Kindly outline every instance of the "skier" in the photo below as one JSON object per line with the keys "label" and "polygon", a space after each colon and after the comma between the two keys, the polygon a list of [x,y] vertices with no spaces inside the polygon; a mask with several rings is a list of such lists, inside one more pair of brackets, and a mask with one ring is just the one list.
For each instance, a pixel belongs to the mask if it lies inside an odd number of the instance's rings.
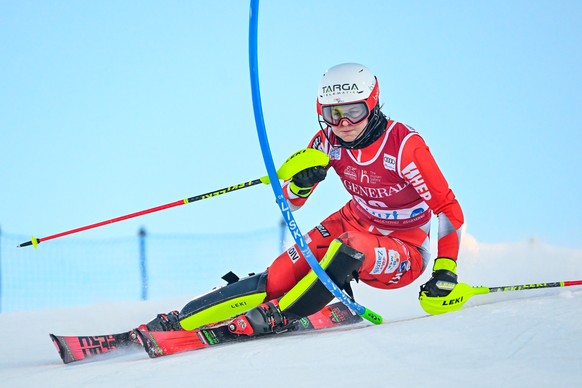
{"label": "skier", "polygon": [[[408,125],[387,118],[381,111],[378,80],[368,68],[360,64],[346,63],[331,67],[321,78],[316,104],[321,126],[307,146],[327,153],[330,161],[328,167],[312,167],[299,172],[281,186],[292,211],[302,207],[330,168],[334,169],[351,198],[346,204],[308,232],[305,238],[316,259],[336,284],[350,294],[350,281],[355,280],[380,289],[395,289],[409,285],[423,273],[430,261],[429,238],[432,213],[438,217],[438,251],[432,269],[432,278],[420,287],[421,302],[448,295],[457,283],[456,264],[460,241],[460,229],[464,222],[461,207],[420,134]],[[191,330],[210,323],[231,319],[230,330],[236,334],[254,335],[282,330],[289,322],[318,311],[334,298],[310,268],[299,248],[294,245],[278,257],[264,272],[241,279],[231,273],[224,277],[228,284],[192,300],[179,312],[160,314],[146,326],[151,330]]]}

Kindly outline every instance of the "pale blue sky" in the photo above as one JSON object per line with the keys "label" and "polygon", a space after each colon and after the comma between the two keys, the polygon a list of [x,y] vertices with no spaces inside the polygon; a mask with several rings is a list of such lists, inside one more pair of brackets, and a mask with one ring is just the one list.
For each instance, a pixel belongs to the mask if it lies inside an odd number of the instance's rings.
{"label": "pale blue sky", "polygon": [[[191,1],[0,1],[0,225],[5,232],[41,237],[257,178],[265,174],[253,119],[248,62],[248,1],[195,2]],[[469,232],[482,242],[508,242],[534,237],[559,246],[582,247],[582,224],[580,220],[582,97],[582,3],[577,1],[410,1],[303,1],[287,2],[261,1],[259,19],[259,71],[265,120],[275,162],[279,164],[293,152],[304,147],[318,127],[315,110],[316,87],[323,70],[341,62],[361,62],[378,75],[385,114],[413,126],[424,136],[463,207]],[[263,185],[65,238],[94,238],[133,235],[141,224],[156,233],[231,232],[261,229],[278,223],[279,213],[270,188]],[[334,174],[322,184],[303,210],[294,215],[304,233],[348,199]]]}

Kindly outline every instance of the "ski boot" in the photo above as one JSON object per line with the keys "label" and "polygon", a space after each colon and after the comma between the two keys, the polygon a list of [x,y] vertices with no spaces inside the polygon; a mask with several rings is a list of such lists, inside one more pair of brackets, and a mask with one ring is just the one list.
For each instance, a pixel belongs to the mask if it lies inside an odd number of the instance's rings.
{"label": "ski boot", "polygon": [[183,330],[180,324],[179,315],[179,311],[173,311],[166,314],[158,314],[156,318],[145,325],[149,331],[179,331]]}
{"label": "ski boot", "polygon": [[228,328],[231,333],[240,335],[253,336],[275,332],[283,331],[289,322],[286,316],[280,311],[278,300],[273,300],[266,303],[261,304],[246,313],[235,318],[228,324]]}

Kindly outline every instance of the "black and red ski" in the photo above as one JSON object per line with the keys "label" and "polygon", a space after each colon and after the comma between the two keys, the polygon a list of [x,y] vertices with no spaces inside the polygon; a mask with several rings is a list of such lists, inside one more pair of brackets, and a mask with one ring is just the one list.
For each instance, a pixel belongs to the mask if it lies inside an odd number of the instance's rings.
{"label": "black and red ski", "polygon": [[[230,333],[228,329],[228,321],[189,331],[149,331],[145,325],[125,333],[97,336],[60,336],[50,335],[64,363],[68,363],[87,359],[119,349],[135,349],[144,348],[150,357],[158,357],[186,351],[190,351],[227,343],[238,342],[262,338],[272,334],[268,334],[252,337]],[[361,317],[355,314],[343,304],[339,302],[327,306],[318,312],[297,321],[287,327],[284,333],[309,331],[353,324],[362,321]]]}
{"label": "black and red ski", "polygon": [[62,359],[65,364],[86,359],[87,358],[103,354],[108,353],[114,350],[125,349],[139,349],[143,347],[139,337],[134,329],[130,331],[116,334],[92,336],[58,336],[49,334]]}
{"label": "black and red ski", "polygon": [[[189,331],[160,332],[150,331],[143,325],[139,327],[137,331],[148,355],[153,358],[181,352],[195,350],[228,343],[252,340],[270,336],[274,333],[260,335],[251,337],[232,333],[228,330],[229,321]],[[355,314],[342,303],[336,302],[309,316],[296,321],[286,328],[285,331],[277,334],[283,334],[291,332],[298,332],[329,328],[352,324],[362,321],[361,317]]]}

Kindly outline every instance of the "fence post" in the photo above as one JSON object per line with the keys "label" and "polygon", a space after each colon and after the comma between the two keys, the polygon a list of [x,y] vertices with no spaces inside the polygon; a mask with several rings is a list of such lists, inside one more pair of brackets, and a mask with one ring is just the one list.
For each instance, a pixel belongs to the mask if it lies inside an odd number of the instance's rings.
{"label": "fence post", "polygon": [[0,226],[0,314],[2,311],[2,231]]}
{"label": "fence post", "polygon": [[141,299],[145,301],[148,297],[148,278],[146,262],[146,237],[147,233],[144,227],[141,227],[138,233],[139,237],[139,250],[140,262],[141,284]]}

